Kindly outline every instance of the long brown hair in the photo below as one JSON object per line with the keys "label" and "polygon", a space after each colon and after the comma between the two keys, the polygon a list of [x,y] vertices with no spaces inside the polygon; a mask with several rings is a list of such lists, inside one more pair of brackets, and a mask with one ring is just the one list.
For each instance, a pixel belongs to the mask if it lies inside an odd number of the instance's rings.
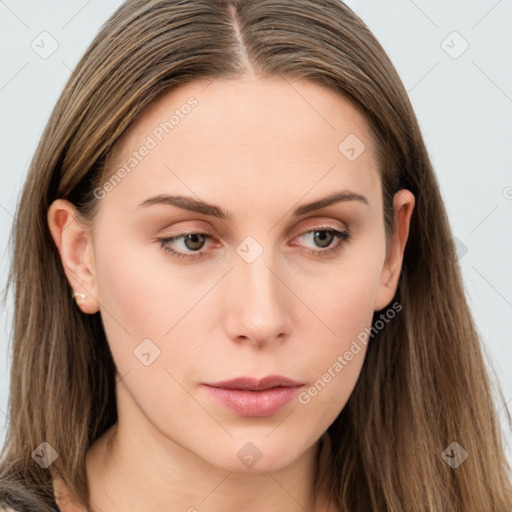
{"label": "long brown hair", "polygon": [[[196,79],[237,78],[251,66],[258,75],[306,78],[331,88],[351,101],[364,115],[378,143],[387,239],[393,228],[393,194],[402,187],[410,190],[417,198],[395,299],[402,307],[400,313],[371,339],[359,379],[347,405],[327,431],[332,442],[333,496],[341,511],[478,511],[511,512],[512,493],[493,393],[479,337],[466,300],[454,243],[439,187],[406,91],[386,53],[365,24],[340,0],[129,0],[106,22],[73,72],[52,113],[35,154],[20,199],[12,232],[13,260],[7,288],[15,287],[9,424],[0,467],[0,497],[27,510],[51,511],[56,508],[51,481],[59,475],[83,503],[89,503],[85,459],[89,446],[116,422],[115,368],[99,315],[83,315],[70,298],[71,291],[46,222],[49,205],[59,197],[72,201],[85,220],[93,221],[99,203],[93,192],[104,178],[107,157],[123,133],[159,94]],[[34,461],[32,452],[45,441],[60,455],[46,470]],[[468,458],[455,470],[441,454],[455,441],[468,453]]]}

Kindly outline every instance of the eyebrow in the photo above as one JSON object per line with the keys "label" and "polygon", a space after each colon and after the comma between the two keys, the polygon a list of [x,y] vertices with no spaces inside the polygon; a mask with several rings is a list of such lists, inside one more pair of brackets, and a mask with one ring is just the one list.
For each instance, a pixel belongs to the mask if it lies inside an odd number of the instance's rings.
{"label": "eyebrow", "polygon": [[[210,204],[187,196],[177,195],[165,195],[161,194],[144,200],[139,206],[144,207],[157,204],[172,205],[184,209],[225,220],[230,220],[231,216],[227,211],[216,205]],[[293,211],[293,216],[300,216],[326,207],[337,202],[354,201],[358,201],[369,205],[368,200],[363,195],[355,193],[349,190],[344,190],[307,204],[302,205]]]}

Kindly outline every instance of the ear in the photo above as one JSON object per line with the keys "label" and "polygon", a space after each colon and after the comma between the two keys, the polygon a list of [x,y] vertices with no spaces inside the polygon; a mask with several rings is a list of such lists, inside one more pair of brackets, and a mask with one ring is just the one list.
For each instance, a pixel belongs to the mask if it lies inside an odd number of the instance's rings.
{"label": "ear", "polygon": [[395,194],[393,199],[394,213],[394,227],[389,249],[381,274],[376,296],[374,307],[374,311],[379,311],[387,307],[395,295],[401,271],[404,251],[409,232],[410,221],[415,204],[415,197],[408,189],[402,189]]}
{"label": "ear", "polygon": [[[79,220],[78,213],[74,205],[69,201],[62,199],[57,199],[50,206],[47,217],[50,232],[58,250],[66,277],[73,291],[86,296],[76,296],[76,303],[83,312],[89,314],[96,313],[99,309],[99,304],[96,299],[97,295],[97,289],[94,262],[94,255],[92,237],[89,227]],[[70,295],[70,301],[74,299]]]}

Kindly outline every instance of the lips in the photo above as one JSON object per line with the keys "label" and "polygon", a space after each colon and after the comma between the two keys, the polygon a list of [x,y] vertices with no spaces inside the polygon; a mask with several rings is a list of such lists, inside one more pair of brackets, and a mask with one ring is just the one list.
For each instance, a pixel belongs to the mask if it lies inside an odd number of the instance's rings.
{"label": "lips", "polygon": [[260,379],[249,377],[242,377],[230,380],[203,384],[209,395],[240,416],[249,417],[263,417],[275,414],[293,399],[304,384],[300,382],[281,376],[270,376]]}
{"label": "lips", "polygon": [[213,387],[225,389],[232,389],[256,391],[271,389],[277,387],[294,387],[303,385],[303,383],[293,380],[283,376],[275,375],[271,375],[260,379],[249,377],[241,377],[229,380],[210,383],[204,383],[207,385]]}

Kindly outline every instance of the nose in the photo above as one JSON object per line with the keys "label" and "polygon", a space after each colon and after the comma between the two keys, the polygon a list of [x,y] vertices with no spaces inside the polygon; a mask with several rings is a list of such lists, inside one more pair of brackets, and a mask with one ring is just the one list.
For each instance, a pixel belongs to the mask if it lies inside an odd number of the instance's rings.
{"label": "nose", "polygon": [[286,278],[265,251],[256,260],[250,263],[236,256],[233,270],[229,274],[229,280],[225,284],[225,298],[224,309],[225,327],[229,338],[236,343],[250,343],[258,347],[281,344],[289,336],[291,331],[290,302],[293,295],[286,286]]}

